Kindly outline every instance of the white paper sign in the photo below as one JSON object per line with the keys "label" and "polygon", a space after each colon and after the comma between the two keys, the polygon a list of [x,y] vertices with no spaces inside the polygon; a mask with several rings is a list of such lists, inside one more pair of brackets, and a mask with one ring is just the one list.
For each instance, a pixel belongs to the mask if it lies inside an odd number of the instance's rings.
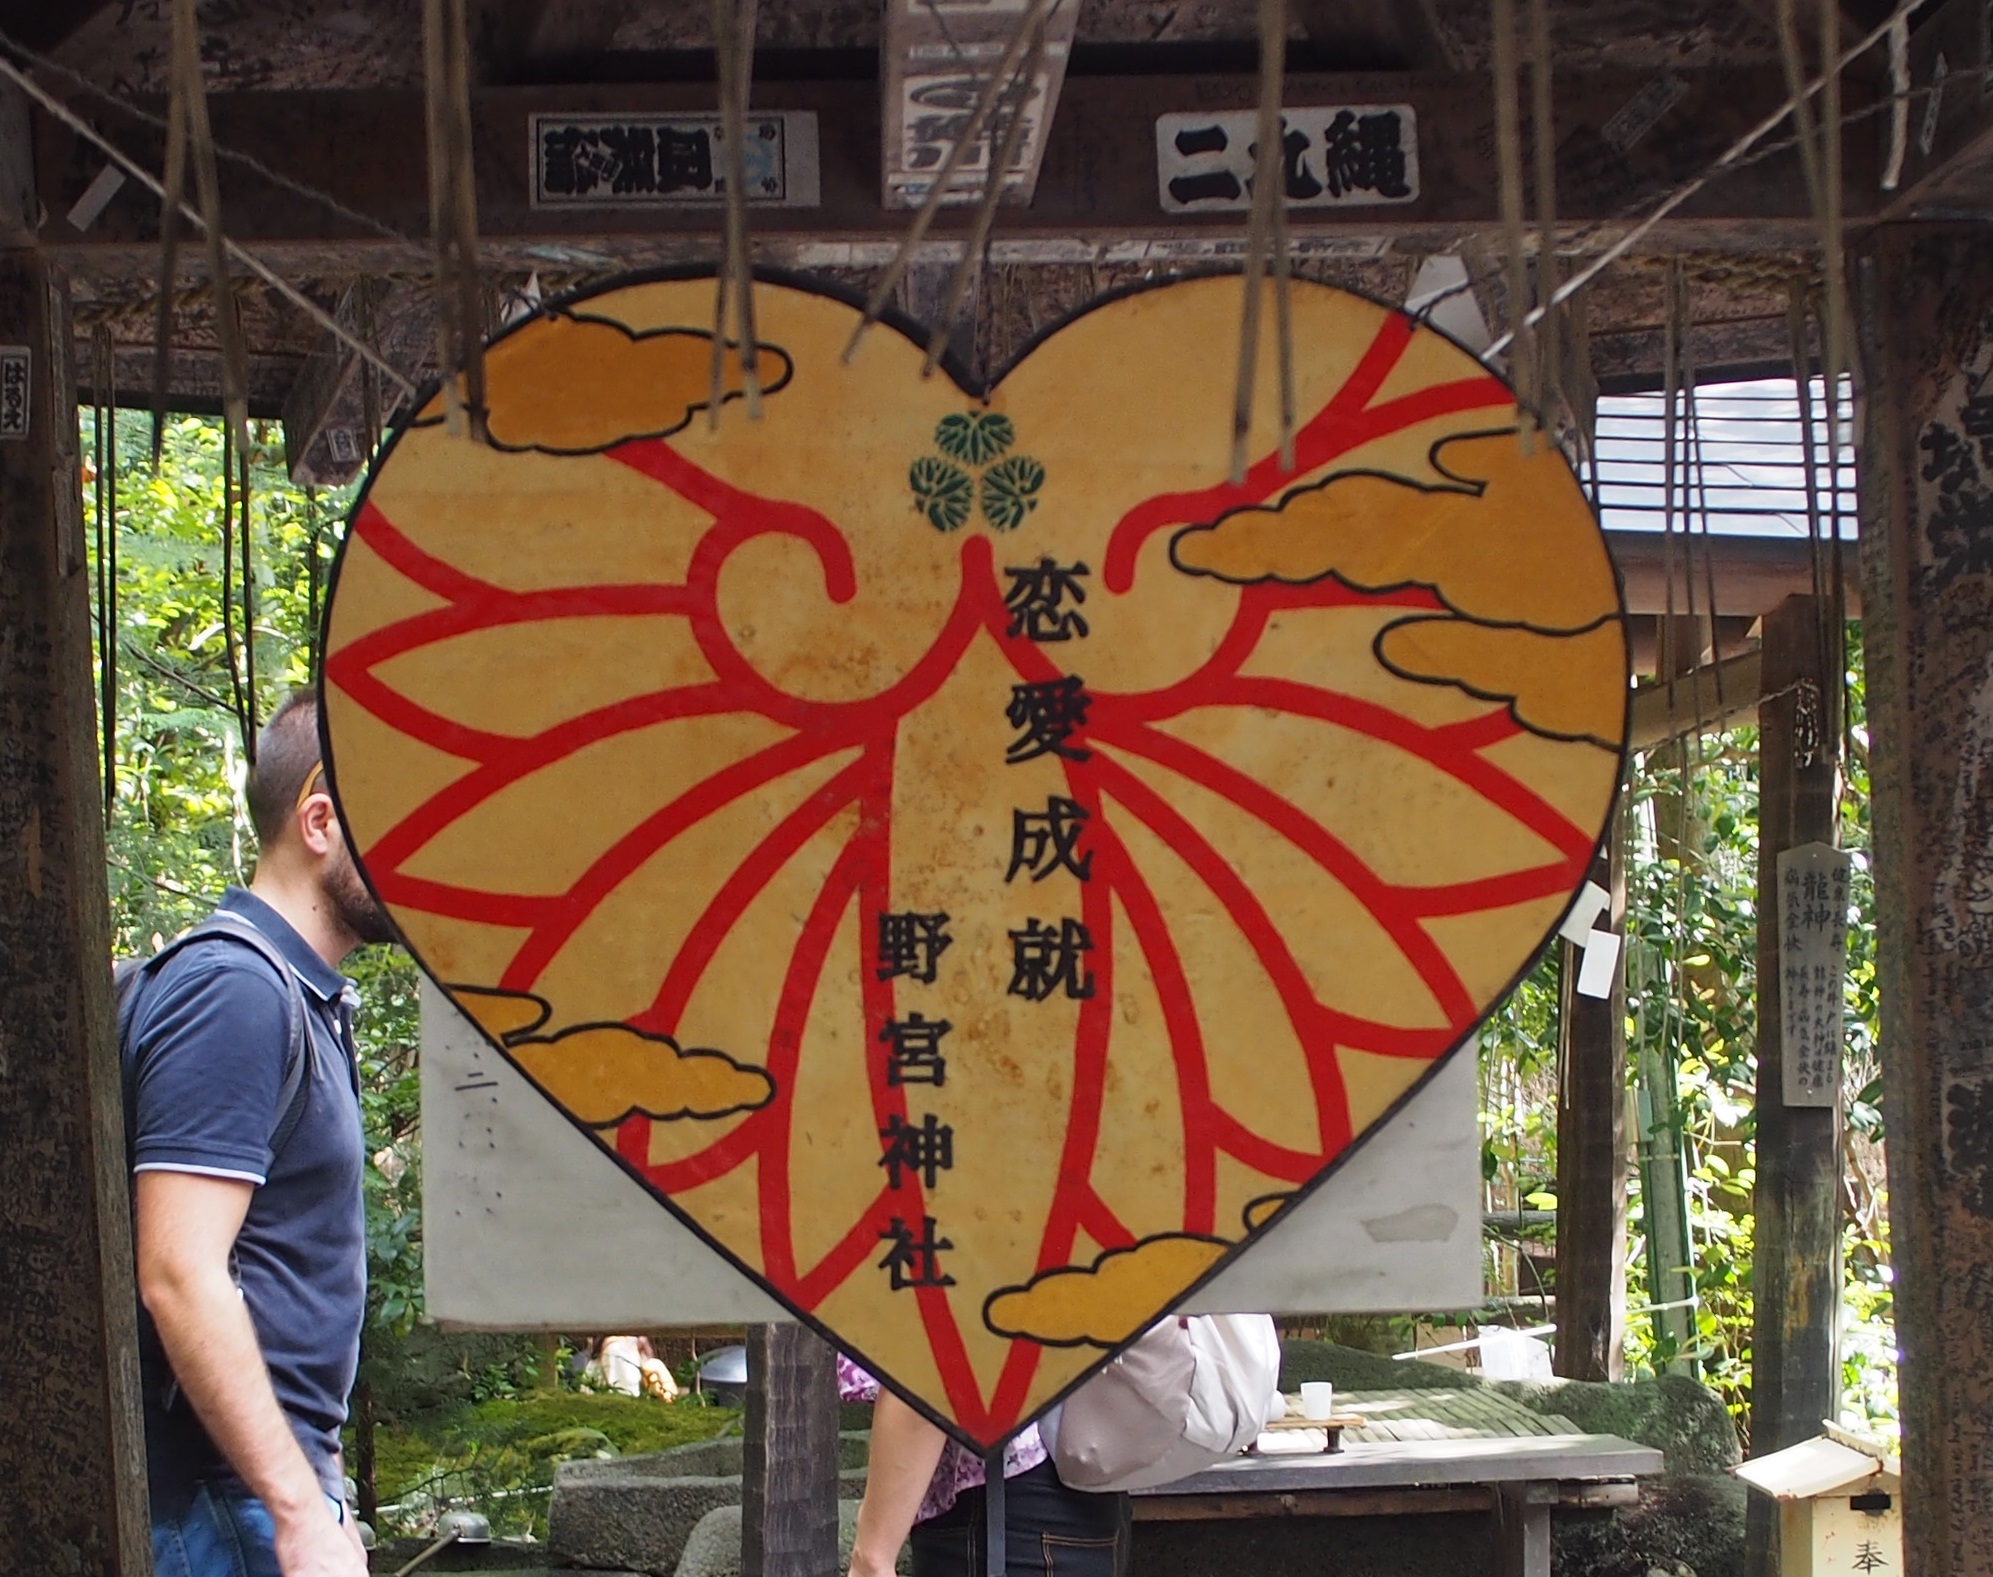
{"label": "white paper sign", "polygon": [[1621,935],[1615,931],[1599,929],[1589,933],[1583,944],[1576,990],[1581,995],[1601,999],[1611,996],[1615,978],[1615,970],[1622,944]]}
{"label": "white paper sign", "polygon": [[1810,843],[1779,853],[1777,865],[1780,966],[1779,970],[1783,1101],[1790,1106],[1832,1107],[1839,1101],[1845,1038],[1845,982],[1852,856],[1823,843]]}
{"label": "white paper sign", "polygon": [[[423,1191],[427,1306],[432,1317],[455,1327],[587,1332],[786,1319],[784,1310],[640,1188],[505,1061],[434,987],[422,986]],[[1385,1312],[1471,1306],[1481,1300],[1481,1189],[1475,1052],[1469,1047],[1455,1056],[1327,1181],[1273,1226],[1257,1244],[1185,1305],[1190,1312]]]}
{"label": "white paper sign", "polygon": [[[1420,196],[1416,116],[1412,105],[1394,104],[1286,108],[1282,112],[1281,178],[1288,208],[1311,209],[1413,203]],[[1156,124],[1159,201],[1165,213],[1248,211],[1256,160],[1257,114],[1253,110],[1207,113],[1172,113],[1159,117]]]}
{"label": "white paper sign", "polygon": [[1559,936],[1580,948],[1587,945],[1596,922],[1609,906],[1610,897],[1606,889],[1595,882],[1588,881],[1582,889],[1559,927]]}
{"label": "white paper sign", "polygon": [[26,440],[31,428],[31,353],[28,346],[0,345],[0,440]]}
{"label": "white paper sign", "polygon": [[[530,117],[531,204],[538,208],[624,206],[709,208],[725,200],[724,123],[715,115],[574,114],[536,113]],[[814,207],[820,204],[820,173],[816,116],[811,112],[758,113],[747,118],[744,157],[748,204],[758,207]]]}

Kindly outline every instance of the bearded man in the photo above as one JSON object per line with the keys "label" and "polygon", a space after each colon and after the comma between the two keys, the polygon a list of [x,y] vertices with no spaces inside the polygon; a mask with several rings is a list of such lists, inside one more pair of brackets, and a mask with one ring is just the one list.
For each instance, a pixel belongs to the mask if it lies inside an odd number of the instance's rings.
{"label": "bearded man", "polygon": [[394,939],[389,921],[360,878],[324,778],[315,697],[290,697],[263,729],[245,793],[260,852],[249,889],[231,888],[214,914],[144,964],[120,990],[120,1040],[125,1079],[154,1555],[158,1577],[364,1577],[367,1562],[344,1499],[339,1437],[357,1365],[365,1292],[363,1142],[351,1016],[358,997],[337,967],[357,945]]}

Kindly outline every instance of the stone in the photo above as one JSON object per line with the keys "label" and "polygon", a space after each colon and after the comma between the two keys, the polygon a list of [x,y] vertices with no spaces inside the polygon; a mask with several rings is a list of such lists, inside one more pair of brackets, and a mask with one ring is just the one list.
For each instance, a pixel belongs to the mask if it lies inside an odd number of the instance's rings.
{"label": "stone", "polygon": [[1574,1381],[1554,1382],[1494,1382],[1502,1391],[1538,1412],[1554,1412],[1569,1418],[1585,1433],[1617,1435],[1664,1451],[1667,1474],[1722,1474],[1742,1460],[1734,1424],[1716,1393],[1684,1376],[1664,1375],[1615,1383]]}
{"label": "stone", "polygon": [[[557,1468],[549,1515],[548,1553],[554,1565],[617,1569],[667,1576],[676,1570],[696,1526],[713,1511],[735,1507],[735,1528],[743,1492],[741,1439],[730,1437],[625,1458],[567,1462]],[[868,1438],[850,1431],[839,1438],[840,1481],[845,1495],[862,1497]]]}
{"label": "stone", "polygon": [[1664,1451],[1668,1474],[1723,1474],[1742,1459],[1735,1428],[1719,1397],[1687,1377],[1669,1375],[1612,1383],[1579,1381],[1523,1382],[1487,1381],[1462,1371],[1415,1360],[1402,1361],[1325,1342],[1290,1340],[1284,1342],[1280,1384],[1283,1391],[1294,1392],[1304,1380],[1328,1380],[1340,1391],[1460,1389],[1487,1386],[1539,1413],[1567,1417],[1584,1433],[1616,1435]]}
{"label": "stone", "polygon": [[1723,1474],[1668,1475],[1641,1484],[1639,1503],[1609,1518],[1553,1518],[1553,1570],[1564,1577],[1743,1577],[1747,1489],[1740,1481]]}
{"label": "stone", "polygon": [[[676,1577],[741,1577],[741,1515],[739,1507],[722,1507],[707,1514],[692,1531],[676,1570]],[[847,1498],[838,1504],[838,1573],[847,1570],[855,1537],[859,1501]],[[911,1573],[911,1550],[903,1547],[895,1569],[905,1577]]]}

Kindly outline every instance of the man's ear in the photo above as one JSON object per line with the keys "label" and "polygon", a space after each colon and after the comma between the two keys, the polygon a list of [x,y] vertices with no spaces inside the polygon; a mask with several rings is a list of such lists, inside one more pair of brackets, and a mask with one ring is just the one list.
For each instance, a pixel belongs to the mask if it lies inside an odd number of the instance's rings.
{"label": "man's ear", "polygon": [[296,811],[296,821],[301,841],[308,852],[315,857],[322,858],[336,848],[342,834],[331,798],[323,793],[310,795]]}

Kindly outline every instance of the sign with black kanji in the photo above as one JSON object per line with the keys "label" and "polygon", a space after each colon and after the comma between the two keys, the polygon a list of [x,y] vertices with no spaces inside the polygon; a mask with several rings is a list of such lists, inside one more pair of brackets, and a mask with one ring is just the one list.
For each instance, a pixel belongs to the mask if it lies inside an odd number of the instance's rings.
{"label": "sign with black kanji", "polygon": [[[725,200],[725,125],[717,115],[544,114],[530,117],[532,198],[534,207],[615,206],[709,206]],[[753,206],[816,207],[820,201],[816,116],[807,112],[769,112],[748,118],[744,152],[748,202]]]}
{"label": "sign with black kanji", "polygon": [[1811,843],[1781,852],[1778,858],[1781,1041],[1783,1056],[1782,1097],[1787,1106],[1830,1107],[1838,1103],[1845,1038],[1845,979],[1852,856],[1823,843]]}
{"label": "sign with black kanji", "polygon": [[[1419,196],[1416,115],[1410,104],[1287,108],[1282,111],[1280,177],[1287,207],[1303,209],[1411,203]],[[1165,213],[1190,213],[1249,209],[1257,158],[1257,114],[1252,110],[1214,113],[1173,113],[1157,118],[1158,200]]]}
{"label": "sign with black kanji", "polygon": [[0,345],[0,441],[26,440],[31,430],[31,353],[28,346]]}

